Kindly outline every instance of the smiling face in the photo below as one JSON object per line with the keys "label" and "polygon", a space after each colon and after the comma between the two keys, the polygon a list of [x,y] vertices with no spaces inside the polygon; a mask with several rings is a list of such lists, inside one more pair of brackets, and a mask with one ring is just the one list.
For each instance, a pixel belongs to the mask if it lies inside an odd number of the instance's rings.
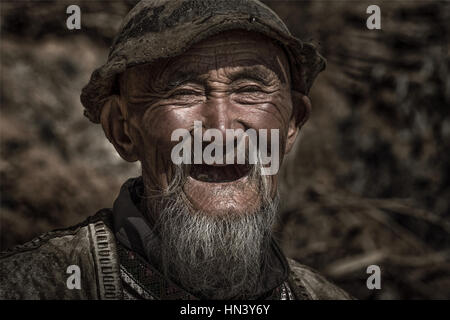
{"label": "smiling face", "polygon": [[[171,140],[172,131],[181,128],[193,132],[195,120],[203,123],[203,131],[212,128],[220,130],[225,142],[227,129],[272,129],[279,129],[279,164],[292,147],[300,125],[306,120],[311,106],[307,97],[291,91],[289,65],[284,51],[270,39],[262,35],[237,30],[219,34],[196,44],[183,54],[172,59],[163,59],[148,65],[141,65],[128,69],[120,78],[120,97],[114,96],[106,103],[102,113],[102,124],[108,137],[123,158],[129,161],[139,160],[142,164],[143,177],[149,196],[165,191],[174,177],[176,169],[171,159],[171,150],[179,142]],[[210,165],[202,164],[189,166],[182,188],[188,202],[193,209],[208,215],[241,214],[258,210],[261,205],[261,186],[253,179],[249,179],[250,166],[240,165]],[[263,177],[270,197],[275,197],[277,185],[277,174]]]}
{"label": "smiling face", "polygon": [[[163,59],[149,65],[140,65],[129,69],[120,77],[120,95],[111,96],[102,107],[101,122],[106,135],[126,161],[140,161],[147,199],[147,217],[152,220],[160,240],[160,249],[152,261],[159,261],[162,271],[189,291],[213,299],[253,296],[259,287],[260,273],[269,254],[271,229],[277,210],[277,175],[261,175],[261,164],[211,164],[175,165],[172,161],[171,152],[178,143],[170,138],[175,130],[183,129],[195,136],[194,122],[202,122],[201,132],[216,128],[226,142],[228,129],[279,130],[279,137],[274,145],[279,147],[279,164],[292,147],[299,129],[308,117],[310,109],[309,99],[302,94],[291,90],[289,65],[283,50],[265,36],[239,31],[229,31],[200,42],[183,54],[171,59]],[[275,154],[268,134],[269,153]]]}

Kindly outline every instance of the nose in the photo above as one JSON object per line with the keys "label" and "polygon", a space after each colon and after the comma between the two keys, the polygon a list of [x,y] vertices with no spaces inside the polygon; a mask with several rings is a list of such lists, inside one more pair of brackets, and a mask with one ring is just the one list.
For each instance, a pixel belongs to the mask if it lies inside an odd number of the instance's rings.
{"label": "nose", "polygon": [[223,141],[226,141],[226,129],[241,129],[245,130],[244,126],[239,120],[239,116],[238,111],[228,97],[215,97],[207,100],[202,109],[203,116],[205,129],[215,129],[219,130],[222,135]]}

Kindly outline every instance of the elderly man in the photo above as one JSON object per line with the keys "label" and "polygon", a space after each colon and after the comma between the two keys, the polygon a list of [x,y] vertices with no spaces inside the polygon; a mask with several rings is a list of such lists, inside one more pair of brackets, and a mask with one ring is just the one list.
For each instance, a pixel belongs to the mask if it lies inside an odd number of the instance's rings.
{"label": "elderly man", "polygon": [[[86,116],[95,123],[101,123],[106,136],[124,160],[141,162],[142,177],[128,180],[123,186],[112,209],[104,209],[77,226],[51,232],[3,254],[0,264],[2,279],[1,294],[2,298],[61,299],[348,299],[347,294],[313,271],[285,257],[271,236],[271,229],[278,209],[277,171],[264,174],[267,163],[260,161],[258,144],[258,161],[250,163],[247,151],[244,162],[216,160],[212,162],[174,163],[173,151],[178,142],[172,135],[176,130],[184,129],[189,135],[214,129],[216,139],[223,138],[237,148],[237,136],[230,137],[230,132],[269,130],[278,134],[268,138],[270,161],[280,163],[292,147],[300,128],[308,118],[311,108],[307,94],[315,77],[325,66],[324,60],[311,45],[294,38],[276,14],[260,2],[253,0],[197,0],[181,1],[156,0],[141,2],[129,13],[111,49],[107,63],[94,72],[81,97]],[[200,151],[208,148],[200,140]],[[245,150],[249,151],[248,135]]]}

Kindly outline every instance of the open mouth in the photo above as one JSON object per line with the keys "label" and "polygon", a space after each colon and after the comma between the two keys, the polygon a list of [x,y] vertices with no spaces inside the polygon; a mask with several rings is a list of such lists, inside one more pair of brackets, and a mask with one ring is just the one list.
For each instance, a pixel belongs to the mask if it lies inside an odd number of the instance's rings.
{"label": "open mouth", "polygon": [[252,166],[245,164],[221,165],[209,165],[203,164],[197,165],[193,164],[195,165],[191,165],[190,175],[193,179],[204,182],[217,183],[226,182],[230,182],[238,180],[243,177],[249,174]]}

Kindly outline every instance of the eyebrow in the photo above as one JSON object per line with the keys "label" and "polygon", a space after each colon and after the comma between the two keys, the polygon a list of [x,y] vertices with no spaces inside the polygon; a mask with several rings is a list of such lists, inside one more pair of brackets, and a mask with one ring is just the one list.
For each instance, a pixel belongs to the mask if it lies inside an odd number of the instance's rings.
{"label": "eyebrow", "polygon": [[[280,82],[284,83],[283,77],[277,71],[273,71],[256,66],[244,66],[236,70],[232,70],[226,71],[227,76],[229,77],[231,81],[236,81],[242,79],[247,79],[255,81],[267,86],[273,85],[274,81],[278,78]],[[171,75],[165,87],[166,90],[171,90],[176,88],[188,82],[192,83],[201,84],[205,83],[203,77],[191,71],[186,71],[178,70],[173,74]]]}
{"label": "eyebrow", "polygon": [[[227,72],[231,80],[234,81],[241,79],[248,79],[256,81],[266,86],[269,86],[273,84],[274,80],[276,80],[276,73],[266,69],[256,66],[250,66],[246,67],[243,67],[238,70],[234,71]],[[280,81],[283,79],[278,76]]]}
{"label": "eyebrow", "polygon": [[201,81],[197,75],[193,73],[189,72],[177,71],[175,74],[171,75],[169,81],[167,82],[166,89],[171,90],[187,82],[201,83]]}

